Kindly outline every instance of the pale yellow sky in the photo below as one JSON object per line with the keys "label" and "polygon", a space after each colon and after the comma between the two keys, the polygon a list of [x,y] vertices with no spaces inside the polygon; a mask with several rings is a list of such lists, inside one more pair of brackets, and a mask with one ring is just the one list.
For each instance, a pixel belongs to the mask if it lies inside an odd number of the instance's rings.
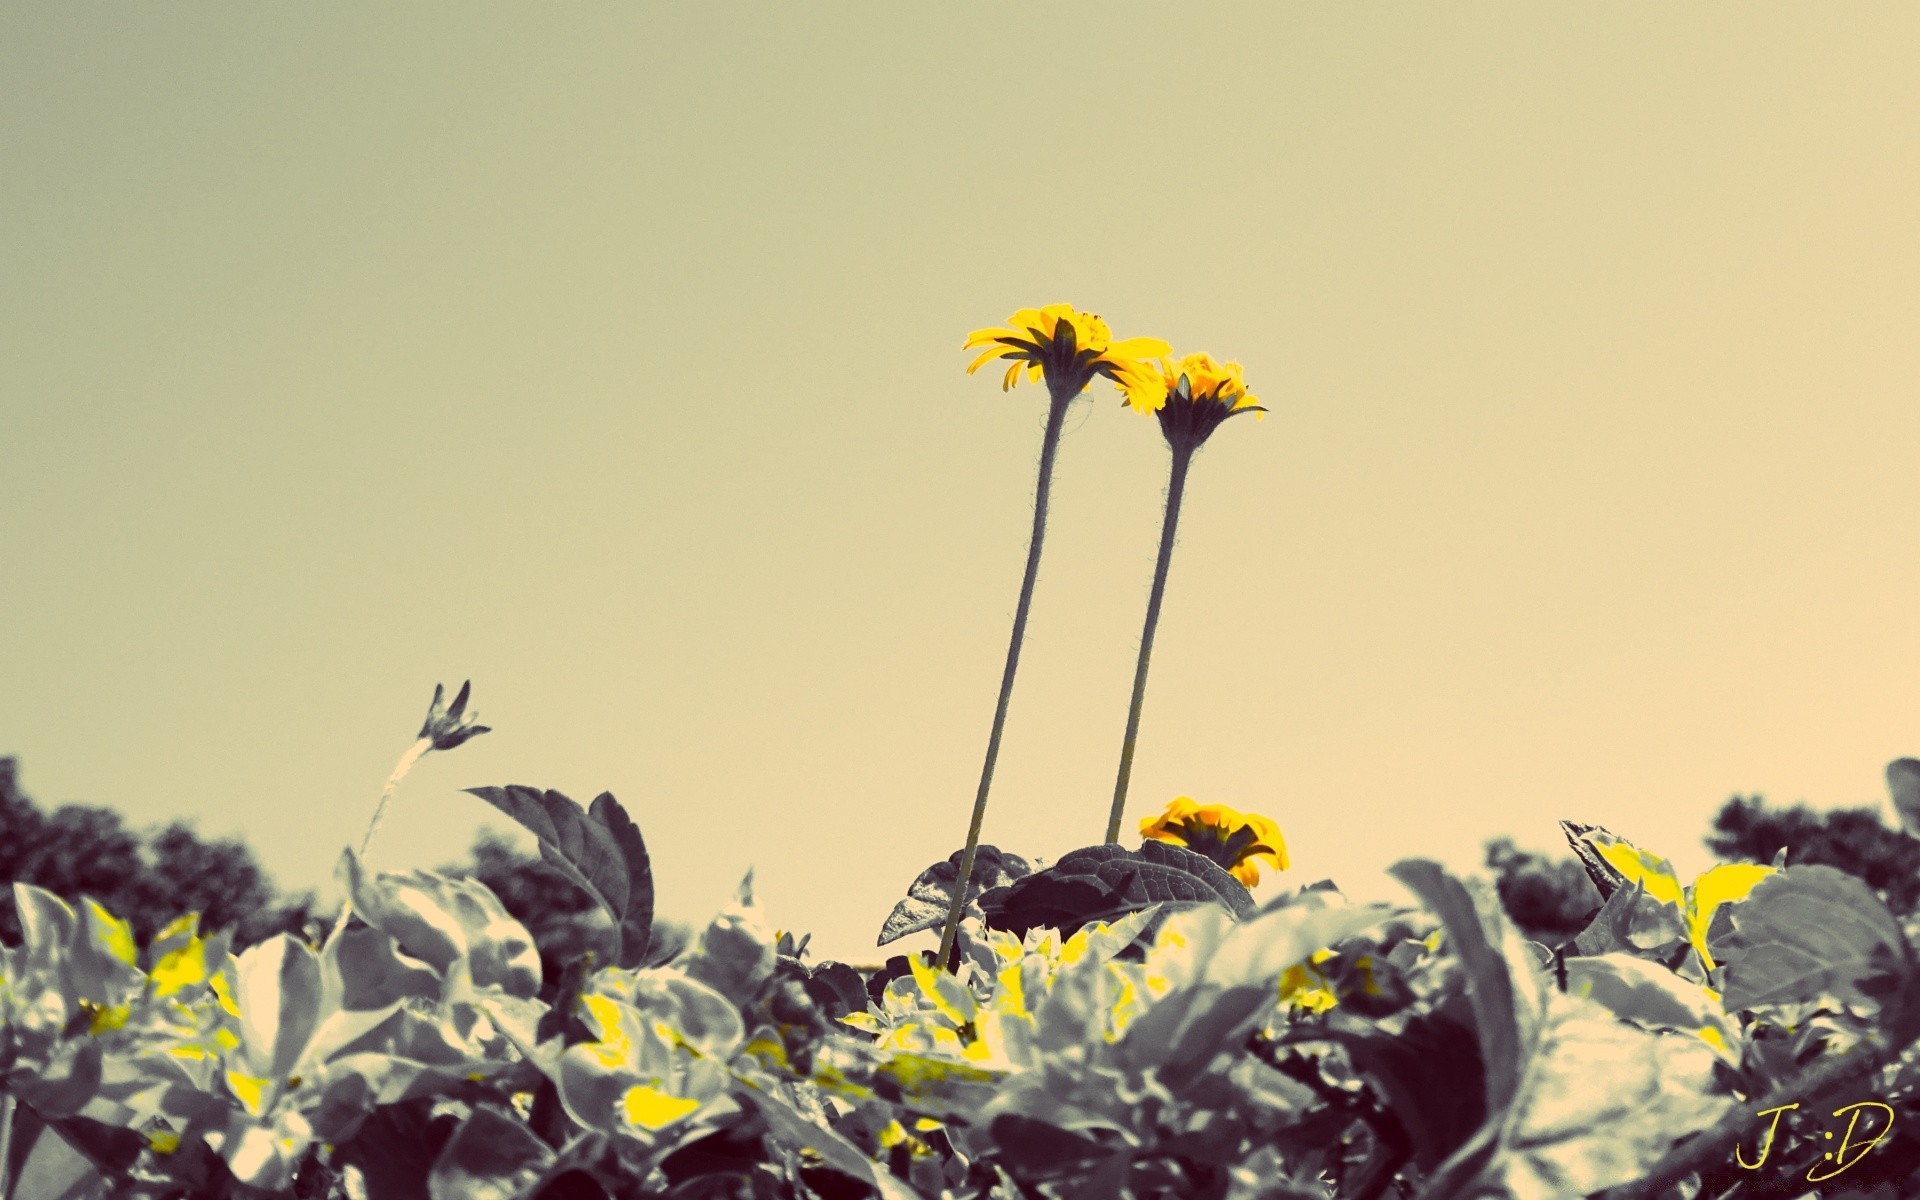
{"label": "pale yellow sky", "polygon": [[[1733,792],[1830,805],[1880,802],[1884,762],[1920,750],[1920,520],[1910,459],[1920,440],[1920,9],[1899,5],[1312,6],[1040,7],[457,4],[433,6],[7,6],[0,20],[0,753],[20,754],[31,793],[247,837],[284,888],[325,881],[440,682],[471,678],[489,735],[414,772],[374,854],[384,866],[433,865],[459,856],[488,812],[459,788],[516,782],[621,798],[648,837],[667,913],[710,912],[751,864],[773,919],[857,960],[912,876],[962,842],[1020,574],[1043,394],[961,374],[963,336],[1024,306],[1067,300],[1136,333],[1240,360],[1271,415],[1226,426],[1196,461],[1155,655],[1128,824],[1180,794],[1269,813],[1286,830],[1299,883],[1330,875],[1363,896],[1404,855],[1472,865],[1490,835],[1549,848],[1559,816],[1601,823],[1699,868],[1706,819]],[[1122,411],[1103,385],[1068,420],[1048,548],[986,831],[990,842],[1051,858],[1102,834],[1159,519],[1166,455],[1152,420]]]}

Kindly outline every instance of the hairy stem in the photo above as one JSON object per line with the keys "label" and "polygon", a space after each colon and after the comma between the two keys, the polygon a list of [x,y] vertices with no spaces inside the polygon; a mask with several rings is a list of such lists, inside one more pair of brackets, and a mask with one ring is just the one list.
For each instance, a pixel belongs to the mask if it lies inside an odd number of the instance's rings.
{"label": "hairy stem", "polygon": [[996,707],[966,843],[943,932],[937,963],[943,969],[950,959],[971,884],[973,868],[1036,580],[1046,525],[1053,467],[1066,411],[1074,396],[1052,390],[1037,472],[1032,533]]}
{"label": "hairy stem", "polygon": [[[392,796],[401,782],[421,757],[433,749],[432,738],[421,737],[399,759],[380,796],[374,812],[359,848],[359,855],[363,860],[384,820]],[[323,948],[331,943],[344,931],[351,914],[351,895],[343,897],[342,906],[334,926],[323,944]]]}
{"label": "hairy stem", "polygon": [[1161,537],[1136,668],[1113,800],[1105,836],[1106,843],[1117,843],[1124,812],[1140,722],[1152,649],[1161,609],[1188,469],[1194,447],[1174,444]]}

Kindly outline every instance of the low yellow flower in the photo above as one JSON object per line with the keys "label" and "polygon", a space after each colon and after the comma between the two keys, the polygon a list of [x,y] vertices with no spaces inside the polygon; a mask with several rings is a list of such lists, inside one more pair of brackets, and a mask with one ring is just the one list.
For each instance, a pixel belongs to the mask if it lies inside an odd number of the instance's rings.
{"label": "low yellow flower", "polygon": [[1268,818],[1219,805],[1200,805],[1185,796],[1176,798],[1160,816],[1142,820],[1141,833],[1144,838],[1178,844],[1203,855],[1230,871],[1241,882],[1250,887],[1259,882],[1259,862],[1264,859],[1277,870],[1287,870],[1290,864],[1283,835],[1277,825]]}
{"label": "low yellow flower", "polygon": [[1021,309],[1008,318],[1009,328],[987,328],[974,331],[966,339],[963,349],[985,348],[966,369],[969,375],[989,360],[999,358],[1012,360],[1003,379],[1003,390],[1012,389],[1024,369],[1033,382],[1045,378],[1053,391],[1064,396],[1078,396],[1097,374],[1117,382],[1143,369],[1150,360],[1171,354],[1170,345],[1159,339],[1141,337],[1114,341],[1106,323],[1098,315],[1081,312],[1066,304],[1054,304],[1035,309]]}
{"label": "low yellow flower", "polygon": [[1242,366],[1236,362],[1221,363],[1203,352],[1183,356],[1177,364],[1162,356],[1158,363],[1141,363],[1123,371],[1114,379],[1127,404],[1139,413],[1155,413],[1170,444],[1198,447],[1226,418],[1252,411],[1259,420],[1266,410],[1246,387]]}

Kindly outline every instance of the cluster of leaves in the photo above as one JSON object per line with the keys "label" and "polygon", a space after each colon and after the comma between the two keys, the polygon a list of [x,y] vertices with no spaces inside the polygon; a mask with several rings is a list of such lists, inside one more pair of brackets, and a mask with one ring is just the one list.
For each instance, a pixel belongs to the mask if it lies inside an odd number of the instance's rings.
{"label": "cluster of leaves", "polygon": [[[1415,860],[1393,869],[1418,906],[1355,905],[1326,883],[1257,904],[1233,876],[1180,846],[1088,847],[1039,872],[1017,856],[982,846],[971,883],[980,888],[950,964],[904,955],[870,978],[769,930],[744,882],[734,903],[688,938],[655,927],[650,863],[639,831],[611,795],[583,807],[556,792],[511,786],[474,792],[536,833],[549,876],[576,888],[578,956],[544,964],[532,933],[481,878],[429,871],[369,873],[349,850],[339,868],[356,920],[318,945],[287,932],[242,950],[189,917],[160,929],[142,950],[129,924],[91,898],[74,906],[33,885],[16,885],[24,938],[0,960],[0,1101],[13,1111],[4,1196],[554,1200],[615,1197],[1024,1198],[1567,1197],[1632,1186],[1692,1146],[1718,1154],[1690,1169],[1677,1195],[1725,1197],[1761,1178],[1734,1165],[1727,1121],[1829,1062],[1862,1064],[1832,1087],[1866,1089],[1906,1113],[1920,1081],[1905,1048],[1920,1026],[1906,995],[1920,989],[1920,968],[1900,924],[1862,883],[1826,866],[1744,867],[1682,887],[1666,861],[1589,827],[1570,826],[1605,903],[1564,954],[1527,940],[1489,887]],[[958,881],[958,856],[923,872],[885,925],[883,941],[933,927]],[[1813,1106],[1781,1123],[1767,1187],[1800,1181],[1826,1134]],[[1853,1166],[1846,1183],[1913,1194],[1920,1159],[1887,1150]]]}

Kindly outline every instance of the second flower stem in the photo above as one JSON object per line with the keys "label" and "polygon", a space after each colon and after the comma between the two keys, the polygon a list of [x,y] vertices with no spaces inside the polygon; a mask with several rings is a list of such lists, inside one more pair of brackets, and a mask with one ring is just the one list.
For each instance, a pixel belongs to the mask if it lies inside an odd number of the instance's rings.
{"label": "second flower stem", "polygon": [[949,962],[970,889],[971,877],[1036,580],[1046,526],[1052,471],[1066,411],[1074,396],[1052,391],[1038,467],[1030,544],[1000,688],[968,834],[935,966],[943,970]]}
{"label": "second flower stem", "polygon": [[1114,795],[1105,837],[1107,843],[1117,843],[1128,791],[1155,632],[1160,614],[1186,478],[1195,447],[1172,445],[1172,457],[1161,537],[1140,646]]}

